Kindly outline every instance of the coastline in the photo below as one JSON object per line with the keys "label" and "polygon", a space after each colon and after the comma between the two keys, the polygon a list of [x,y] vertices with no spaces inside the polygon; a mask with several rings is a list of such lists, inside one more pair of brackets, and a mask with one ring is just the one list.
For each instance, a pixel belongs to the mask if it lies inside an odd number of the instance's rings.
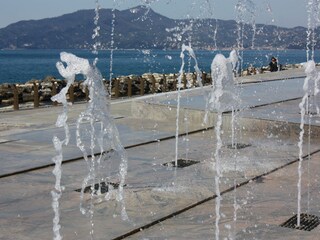
{"label": "coastline", "polygon": [[[179,72],[181,64],[181,60],[180,56],[181,50],[164,50],[150,49],[146,50],[136,49],[125,50],[115,49],[113,52],[113,59],[110,63],[110,51],[106,50],[99,51],[99,56],[94,56],[90,50],[69,49],[49,50],[41,49],[37,50],[0,51],[0,83],[23,84],[33,79],[42,80],[49,76],[61,77],[55,66],[60,57],[61,51],[69,52],[79,57],[87,59],[92,63],[96,57],[100,58],[97,65],[101,72],[109,79],[109,74],[110,64],[112,64],[112,71],[113,77],[132,75],[140,75],[150,72],[166,74]],[[269,64],[269,61],[272,56],[276,57],[282,65],[301,63],[306,61],[306,52],[302,50],[276,50],[272,51],[268,50],[243,50],[241,68],[246,70],[251,65],[256,68],[260,68]],[[201,71],[209,72],[211,63],[216,54],[222,54],[227,57],[231,51],[219,49],[215,51],[201,50],[195,50],[196,57]],[[317,50],[315,56],[315,62],[320,62],[320,51]],[[191,71],[193,71],[194,62],[190,62]],[[185,60],[188,60],[186,55]]]}

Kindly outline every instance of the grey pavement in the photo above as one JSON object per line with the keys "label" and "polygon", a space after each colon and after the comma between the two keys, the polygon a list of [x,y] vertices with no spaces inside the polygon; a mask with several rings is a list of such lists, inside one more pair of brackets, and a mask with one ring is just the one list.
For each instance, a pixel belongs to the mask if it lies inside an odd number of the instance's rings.
{"label": "grey pavement", "polygon": [[[218,114],[215,108],[208,112],[209,121],[204,123],[206,97],[211,87],[182,91],[179,124],[178,158],[198,162],[183,169],[165,165],[176,158],[176,119],[177,93],[166,93],[128,99],[111,100],[111,109],[114,120],[119,131],[120,139],[128,154],[128,172],[124,189],[124,201],[129,220],[125,221],[120,218],[121,205],[111,190],[105,195],[84,194],[83,205],[88,208],[93,204],[95,214],[91,217],[82,214],[79,208],[81,195],[78,191],[88,173],[88,167],[76,145],[75,129],[76,119],[86,106],[85,102],[70,107],[68,122],[70,127],[71,139],[69,145],[63,148],[62,184],[65,188],[60,199],[60,215],[61,233],[64,239],[217,239],[266,239],[319,239],[320,226],[310,231],[298,230],[279,226],[297,213],[297,190],[299,159],[298,145],[301,119],[299,105],[302,95],[303,73],[301,69],[257,75],[239,79],[240,84],[236,86],[236,97],[225,96],[222,100],[225,107],[222,116],[221,150],[216,154],[217,140],[215,129]],[[52,220],[54,215],[51,205],[51,191],[54,187],[53,165],[52,158],[56,155],[52,142],[53,135],[63,137],[63,130],[55,126],[55,121],[63,108],[57,107],[0,112],[0,178],[0,239],[53,239]],[[312,116],[305,118],[306,125],[303,152],[305,159],[302,163],[301,211],[320,217],[319,174],[320,147],[319,142],[319,118],[311,108]],[[100,171],[106,181],[118,182],[119,156],[111,151],[106,153],[108,161],[102,165]],[[218,186],[222,195],[220,201],[216,196]],[[222,170],[217,186],[217,168]],[[232,143],[237,143],[238,149],[231,148]],[[236,110],[233,118],[231,109]]]}

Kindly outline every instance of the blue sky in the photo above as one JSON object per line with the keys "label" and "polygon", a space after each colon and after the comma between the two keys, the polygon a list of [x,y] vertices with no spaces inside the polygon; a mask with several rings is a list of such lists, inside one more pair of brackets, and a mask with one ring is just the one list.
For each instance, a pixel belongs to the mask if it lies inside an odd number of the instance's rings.
{"label": "blue sky", "polygon": [[[110,8],[114,7],[121,10],[143,4],[148,4],[157,12],[163,15],[173,18],[202,17],[211,17],[228,20],[237,18],[237,13],[235,10],[236,3],[239,1],[250,3],[245,5],[248,11],[254,10],[256,16],[255,18],[257,23],[272,24],[288,27],[301,26],[307,26],[307,19],[306,2],[309,0],[98,0],[102,8]],[[94,9],[96,0],[1,0],[0,7],[0,28],[7,26],[8,24],[23,20],[38,19],[59,16],[63,14],[73,12],[82,9]],[[251,2],[255,2],[255,8],[253,8]]]}

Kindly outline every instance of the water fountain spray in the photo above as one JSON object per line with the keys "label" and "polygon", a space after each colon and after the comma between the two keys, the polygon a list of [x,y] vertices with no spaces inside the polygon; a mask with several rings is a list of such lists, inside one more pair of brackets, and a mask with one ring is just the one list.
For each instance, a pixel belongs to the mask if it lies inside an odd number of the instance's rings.
{"label": "water fountain spray", "polygon": [[[112,14],[111,29],[111,33],[110,50],[110,58],[109,75],[109,88],[108,90],[110,94],[112,89],[113,67],[113,63],[114,51],[114,46],[115,40],[114,42],[115,28],[115,21],[116,17],[115,12],[115,2],[116,0],[113,1],[114,7],[112,9]],[[111,93],[110,95],[111,98]]]}
{"label": "water fountain spray", "polygon": [[215,239],[218,240],[220,233],[219,228],[219,224],[221,216],[220,209],[222,199],[220,189],[220,179],[222,175],[220,157],[220,153],[222,146],[221,132],[222,124],[222,116],[224,108],[221,102],[222,96],[227,93],[224,91],[229,87],[233,87],[234,83],[234,79],[233,72],[235,67],[238,60],[236,51],[234,49],[230,54],[229,58],[225,58],[222,54],[217,54],[213,60],[211,65],[211,69],[212,87],[208,97],[206,110],[205,123],[207,118],[208,113],[215,110],[217,112],[217,116],[215,128],[216,146],[213,157],[215,162],[215,168],[216,172],[215,179],[216,203],[215,212],[216,210],[216,220],[215,225],[216,229],[215,234]]}
{"label": "water fountain spray", "polygon": [[189,46],[182,44],[182,49],[180,55],[180,56],[182,63],[179,71],[178,82],[178,86],[177,91],[178,89],[177,100],[177,105],[176,124],[176,132],[175,137],[176,141],[175,146],[175,165],[177,168],[178,164],[178,154],[179,128],[180,108],[181,89],[182,85],[182,79],[184,72],[185,61],[184,60],[185,57],[184,52],[186,51],[189,53],[190,57],[194,59],[195,63],[194,67],[196,72],[197,78],[197,83],[201,88],[202,86],[202,78],[201,80],[202,73],[198,66],[198,64],[196,56],[190,44]]}
{"label": "water fountain spray", "polygon": [[[65,128],[66,138],[62,141],[54,136],[54,145],[58,153],[54,160],[56,164],[54,172],[56,176],[56,182],[55,189],[52,193],[53,197],[53,205],[55,214],[54,225],[55,240],[62,239],[59,231],[60,227],[59,222],[59,199],[63,190],[60,185],[61,174],[62,150],[62,144],[68,145],[69,139],[69,132],[67,122],[68,104],[66,100],[66,94],[68,89],[73,82],[77,74],[83,74],[86,78],[84,85],[88,87],[90,100],[85,111],[81,113],[77,121],[77,145],[82,152],[89,169],[89,173],[83,181],[81,193],[81,209],[82,213],[89,213],[91,224],[93,225],[93,215],[94,211],[93,196],[95,183],[100,181],[100,168],[105,159],[105,153],[109,151],[114,151],[119,154],[121,161],[119,165],[119,187],[117,196],[117,200],[121,205],[121,216],[123,220],[129,220],[125,209],[123,188],[127,171],[127,155],[125,150],[121,143],[118,132],[110,112],[110,104],[107,93],[105,90],[101,74],[95,65],[90,65],[87,59],[80,58],[70,53],[61,52],[61,62],[56,63],[59,72],[67,81],[67,86],[62,89],[60,93],[52,97],[52,101],[63,103],[64,111],[58,118],[56,125]],[[91,185],[91,200],[88,212],[82,205],[84,189],[89,182]],[[90,142],[85,138],[86,132],[90,132]],[[99,153],[96,158],[95,149],[96,145],[99,149]],[[93,233],[93,226],[90,233],[92,238]],[[97,127],[95,123],[99,123]],[[89,121],[89,126],[86,125]]]}
{"label": "water fountain spray", "polygon": [[[92,39],[96,41],[94,42],[93,46],[93,50],[92,53],[96,55],[97,56],[98,54],[98,50],[101,45],[102,44],[98,41],[98,37],[100,36],[99,30],[100,32],[100,26],[98,25],[99,19],[99,13],[100,7],[99,0],[96,0],[96,5],[95,12],[94,23],[95,27],[93,31],[94,33],[92,35]],[[93,64],[96,65],[98,61],[98,57],[97,57],[96,57]]]}
{"label": "water fountain spray", "polygon": [[[316,97],[319,92],[319,80],[320,76],[316,69],[316,65],[314,61],[315,39],[315,29],[319,22],[319,18],[318,14],[319,10],[319,0],[309,0],[307,4],[308,22],[307,38],[306,49],[307,61],[308,61],[305,65],[305,70],[306,76],[303,87],[304,94],[302,99],[299,105],[300,111],[300,129],[298,145],[299,151],[298,179],[297,188],[298,188],[297,211],[297,226],[300,227],[301,221],[301,187],[303,168],[302,170],[303,156],[303,146],[305,131],[304,129],[305,125],[305,116],[308,115],[308,160],[310,160],[311,128],[311,124],[312,114],[311,109],[314,104],[318,115],[319,113],[319,108],[316,102]],[[309,198],[310,193],[309,186],[309,164],[308,167],[308,211],[309,209]],[[314,87],[311,87],[312,81],[314,82]],[[313,98],[313,102],[308,99]]]}
{"label": "water fountain spray", "polygon": [[[316,68],[315,62],[311,60],[305,64],[305,70],[306,76],[303,87],[304,94],[302,99],[299,105],[300,111],[300,129],[298,146],[299,148],[299,156],[298,177],[298,181],[297,186],[298,190],[297,215],[297,224],[298,228],[300,225],[301,203],[301,187],[303,168],[302,170],[303,156],[303,146],[305,130],[304,129],[305,121],[305,117],[309,110],[306,110],[309,108],[308,104],[308,100],[309,96],[316,96],[319,92],[319,85],[320,75]],[[311,86],[314,80],[314,87]],[[309,117],[310,120],[310,114]]]}
{"label": "water fountain spray", "polygon": [[61,198],[64,188],[61,184],[61,180],[62,172],[61,167],[63,159],[63,145],[68,145],[70,137],[69,127],[67,123],[68,118],[69,104],[67,101],[66,95],[70,87],[74,83],[75,76],[71,74],[65,74],[67,81],[67,85],[56,95],[51,98],[53,102],[55,101],[59,103],[62,103],[63,107],[63,111],[58,117],[56,122],[56,126],[60,128],[60,127],[64,128],[65,137],[62,141],[56,136],[53,137],[53,141],[54,147],[57,153],[57,155],[52,159],[55,164],[54,168],[53,173],[55,177],[55,185],[54,190],[51,191],[52,197],[52,206],[54,211],[53,226],[54,240],[61,240],[62,236],[60,232],[61,227],[60,224],[60,220],[59,199]]}
{"label": "water fountain spray", "polygon": [[248,22],[248,24],[252,27],[253,35],[252,33],[251,45],[251,49],[254,49],[255,40],[256,32],[256,25],[255,21],[256,15],[256,7],[255,3],[251,0],[238,0],[237,4],[236,4],[235,8],[237,15],[236,21],[237,23],[237,43],[238,55],[239,63],[237,67],[237,73],[241,73],[243,69],[243,56],[244,42],[245,34],[245,28]]}

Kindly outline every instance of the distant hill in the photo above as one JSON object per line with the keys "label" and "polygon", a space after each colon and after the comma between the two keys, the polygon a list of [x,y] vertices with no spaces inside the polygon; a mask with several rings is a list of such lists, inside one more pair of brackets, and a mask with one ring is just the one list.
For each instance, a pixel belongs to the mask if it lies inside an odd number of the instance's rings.
{"label": "distant hill", "polygon": [[[137,7],[121,11],[115,10],[115,18],[114,47],[125,49],[167,49],[180,47],[182,42],[188,43],[188,38],[191,38],[193,47],[206,49],[215,47],[215,44],[219,48],[231,48],[238,45],[237,38],[237,31],[238,27],[236,22],[232,20],[198,19],[182,20],[176,20],[165,17],[144,6],[137,6]],[[21,21],[0,29],[0,49],[90,49],[93,43],[92,37],[94,26],[93,19],[95,14],[93,10],[81,10],[76,12],[53,18],[49,18],[38,20]],[[254,48],[259,49],[279,48],[282,49],[303,49],[306,45],[306,28],[301,27],[289,28],[284,28],[271,25],[264,25],[258,24],[255,31]],[[99,40],[105,49],[110,48],[111,36],[112,9],[101,9],[99,25],[101,27]],[[253,34],[252,26],[248,25],[244,25],[243,47],[250,48],[253,42],[252,38]]]}

